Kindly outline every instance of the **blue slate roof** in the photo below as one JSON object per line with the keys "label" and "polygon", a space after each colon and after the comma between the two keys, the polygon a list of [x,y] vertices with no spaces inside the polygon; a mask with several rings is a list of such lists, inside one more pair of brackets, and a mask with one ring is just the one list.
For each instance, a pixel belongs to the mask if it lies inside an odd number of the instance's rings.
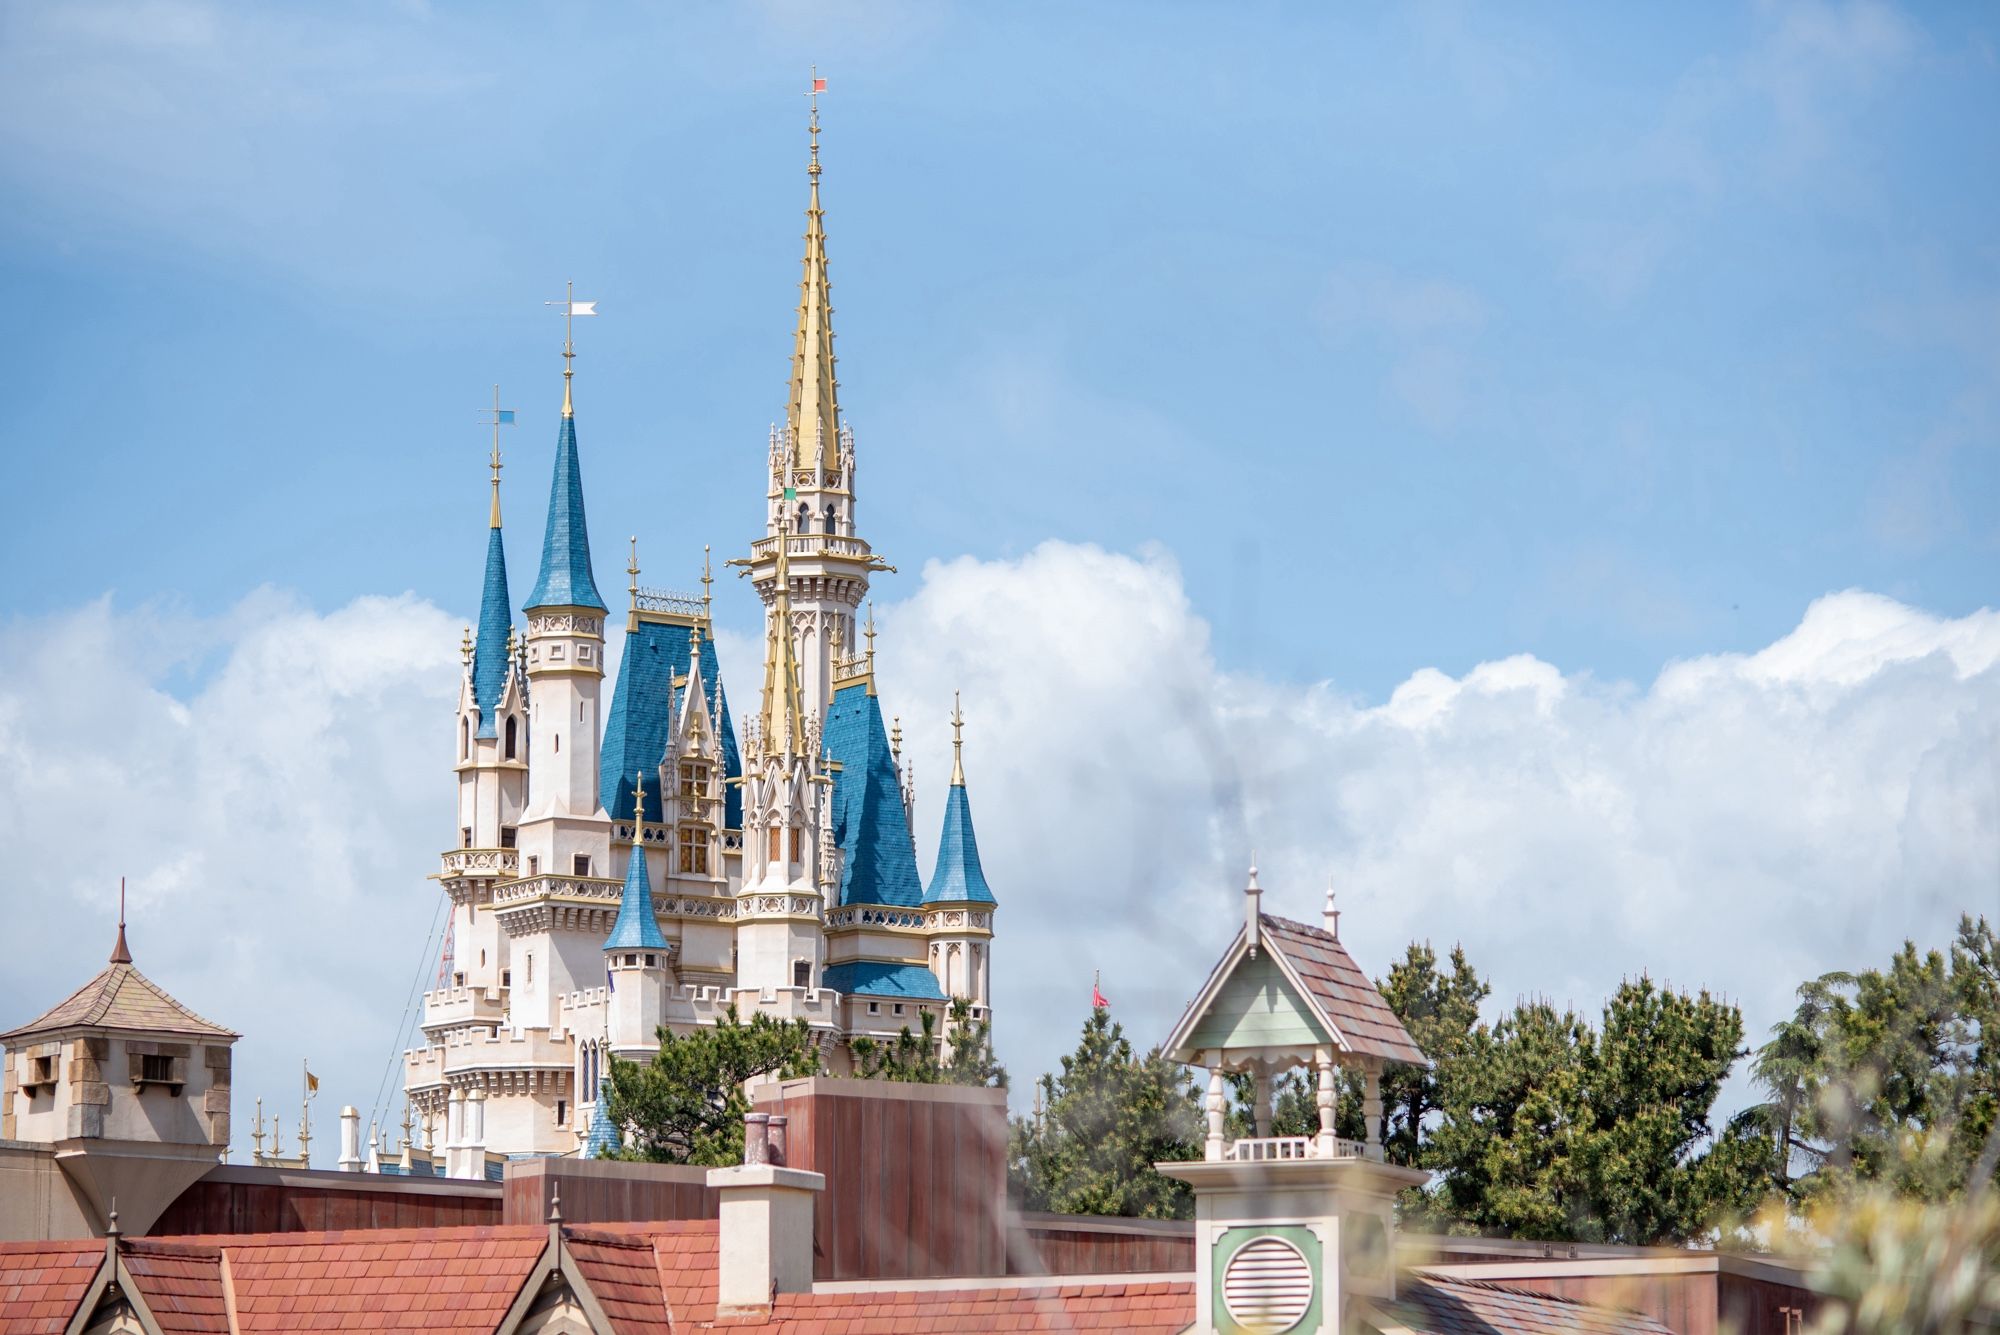
{"label": "blue slate roof", "polygon": [[605,950],[622,949],[665,950],[667,945],[656,920],[644,844],[635,841],[631,847],[619,914],[604,944]]}
{"label": "blue slate roof", "polygon": [[564,416],[560,428],[539,576],[525,608],[572,606],[608,610],[597,590],[592,572],[574,420]]}
{"label": "blue slate roof", "polygon": [[943,1001],[945,997],[934,974],[922,965],[876,960],[860,960],[831,965],[823,970],[821,986],[846,994],[920,1000]]}
{"label": "blue slate roof", "polygon": [[605,1158],[622,1148],[622,1137],[618,1129],[611,1121],[608,1114],[609,1095],[608,1078],[600,1081],[591,1122],[581,1151],[582,1157],[592,1159]]}
{"label": "blue slate roof", "polygon": [[924,903],[954,902],[997,903],[983,875],[965,785],[953,784],[948,791],[938,856],[931,880],[924,894]]}
{"label": "blue slate roof", "polygon": [[[686,688],[675,689],[673,681],[688,671],[690,626],[643,621],[627,632],[601,754],[601,804],[614,820],[632,819],[634,782],[637,773],[653,774],[663,758],[672,723],[681,706]],[[736,737],[721,679],[713,637],[704,634],[702,645],[702,678],[711,720],[719,716],[725,778],[740,778],[742,772]],[[725,786],[725,829],[742,828],[742,792],[739,784]],[[648,785],[646,819],[661,820],[664,808],[657,785]]]}
{"label": "blue slate roof", "polygon": [[489,538],[473,664],[474,700],[480,714],[477,737],[490,738],[497,736],[497,709],[509,669],[508,650],[511,611],[501,527],[489,527]]}
{"label": "blue slate roof", "polygon": [[832,799],[834,836],[845,857],[838,897],[839,905],[867,904],[918,907],[923,897],[898,774],[877,700],[862,681],[839,688],[828,711],[824,737],[826,750],[843,768],[835,774]]}

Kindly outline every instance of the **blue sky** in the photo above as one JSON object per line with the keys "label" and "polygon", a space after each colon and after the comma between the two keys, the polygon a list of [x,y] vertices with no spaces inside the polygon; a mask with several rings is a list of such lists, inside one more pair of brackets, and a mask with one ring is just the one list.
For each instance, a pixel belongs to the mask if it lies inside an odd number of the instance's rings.
{"label": "blue sky", "polygon": [[[32,1016],[102,965],[119,876],[130,877],[138,961],[187,1002],[240,1030],[238,1097],[286,1098],[304,1054],[338,1101],[386,1107],[413,980],[431,972],[460,625],[472,619],[484,556],[489,396],[513,406],[505,500],[515,597],[533,579],[560,402],[560,321],[542,305],[572,279],[603,315],[579,325],[578,420],[598,583],[615,604],[632,533],[650,585],[687,587],[760,529],[767,426],[782,411],[803,228],[807,69],[825,74],[824,187],[845,408],[859,447],[860,531],[902,571],[879,580],[883,692],[917,763],[919,863],[935,847],[952,691],[965,690],[968,769],[987,873],[1004,906],[994,968],[999,1050],[1023,1089],[1068,1047],[1096,971],[1136,1038],[1163,1036],[1236,921],[1251,846],[1274,911],[1310,917],[1332,877],[1356,960],[1379,976],[1412,939],[1462,940],[1503,1005],[1545,994],[1593,1013],[1620,979],[1643,974],[1739,999],[1753,1040],[1788,1010],[1802,978],[1884,962],[1905,937],[1942,945],[1961,911],[2000,911],[2000,198],[2000,12],[1981,6],[1790,2],[1741,6],[613,5],[228,4],[213,0],[76,0],[0,7],[0,353],[7,506],[0,545],[0,844],[13,850],[8,926],[40,945],[0,971],[0,1018]],[[731,687],[756,682],[754,599],[730,579],[716,589]]]}
{"label": "blue sky", "polygon": [[514,569],[534,559],[558,398],[558,323],[539,305],[572,277],[605,313],[581,335],[579,410],[601,580],[615,586],[634,532],[650,582],[690,583],[704,541],[733,551],[755,525],[765,424],[780,410],[803,207],[803,78],[813,60],[827,76],[826,189],[845,393],[865,467],[864,531],[908,572],[934,557],[1017,554],[1048,536],[1172,551],[1227,663],[1379,697],[1420,663],[1455,671],[1518,650],[1610,677],[1648,678],[1669,657],[1768,643],[1819,593],[1861,585],[1949,614],[1989,602],[2000,539],[1994,405],[2000,326],[1998,19],[1982,8],[1722,7],[1666,12],[1540,7],[1245,8],[1226,19],[1206,6],[616,8],[328,6],[301,13],[168,3],[12,8],[0,22],[0,277],[16,314],[0,334],[14,389],[0,405],[18,504],[0,536],[15,612],[45,612],[106,592],[218,610],[267,580],[330,608],[359,593],[409,590],[469,614],[484,536],[479,409],[497,380],[522,421],[506,444]]}

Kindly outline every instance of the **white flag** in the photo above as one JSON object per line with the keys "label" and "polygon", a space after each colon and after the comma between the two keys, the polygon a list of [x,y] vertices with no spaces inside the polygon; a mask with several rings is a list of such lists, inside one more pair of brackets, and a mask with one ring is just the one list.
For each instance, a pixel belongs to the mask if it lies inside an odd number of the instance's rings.
{"label": "white flag", "polygon": [[591,301],[578,301],[570,303],[570,314],[574,316],[593,316],[597,314],[595,310],[595,300]]}

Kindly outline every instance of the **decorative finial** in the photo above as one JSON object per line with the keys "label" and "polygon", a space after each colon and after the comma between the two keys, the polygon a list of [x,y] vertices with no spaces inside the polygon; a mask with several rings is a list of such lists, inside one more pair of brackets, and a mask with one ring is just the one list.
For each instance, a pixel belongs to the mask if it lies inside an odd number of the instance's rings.
{"label": "decorative finial", "polygon": [[836,668],[840,662],[842,650],[844,646],[842,631],[844,617],[835,614],[830,621],[829,636],[832,657]]}
{"label": "decorative finial", "polygon": [[701,579],[703,587],[703,623],[709,623],[712,598],[712,586],[713,582],[710,545],[705,544],[703,573]]}
{"label": "decorative finial", "polygon": [[635,846],[642,846],[644,842],[644,800],[645,796],[644,773],[642,769],[635,774],[634,839]]}
{"label": "decorative finial", "polygon": [[1339,926],[1340,912],[1336,905],[1334,878],[1330,872],[1323,907],[1323,920],[1326,930],[1335,941],[1339,941]]}
{"label": "decorative finial", "polygon": [[563,355],[565,359],[564,378],[564,399],[562,415],[565,419],[573,418],[573,403],[571,385],[573,374],[573,319],[579,316],[596,316],[595,301],[576,301],[573,294],[573,281],[566,284],[566,297],[561,301],[545,301],[546,306],[561,307],[565,316],[565,339]]}
{"label": "decorative finial", "polygon": [[547,1222],[551,1224],[558,1224],[563,1220],[560,1208],[560,1181],[552,1181],[550,1203]]}
{"label": "decorative finial", "polygon": [[627,571],[629,579],[628,586],[628,591],[633,601],[633,607],[637,605],[639,566],[636,553],[636,534],[629,538],[631,553]]}
{"label": "decorative finial", "polygon": [[126,878],[120,877],[120,898],[118,928],[115,944],[109,962],[115,964],[132,964],[132,957],[127,944],[125,927],[126,911]]}
{"label": "decorative finial", "polygon": [[499,442],[499,428],[503,425],[513,425],[515,416],[514,411],[500,407],[499,385],[494,385],[494,403],[491,412],[491,423],[493,430],[492,454],[490,459],[492,494],[489,527],[496,529],[502,527],[499,493],[502,464]]}
{"label": "decorative finial", "polygon": [[901,758],[900,754],[902,739],[902,732],[899,714],[893,718],[890,736],[892,747],[892,758],[900,765]]}
{"label": "decorative finial", "polygon": [[1245,890],[1245,937],[1250,958],[1256,958],[1261,936],[1261,889],[1253,850]]}
{"label": "decorative finial", "polygon": [[817,75],[816,65],[813,65],[808,95],[810,114],[809,126],[810,149],[809,175],[816,179],[820,173],[818,136],[820,132],[817,110],[817,96],[827,90],[827,81]]}
{"label": "decorative finial", "polygon": [[470,668],[474,651],[474,641],[470,627],[466,626],[463,630],[461,646],[462,663]]}
{"label": "decorative finial", "polygon": [[868,611],[865,629],[867,667],[867,671],[872,674],[874,670],[875,648],[876,633],[871,600],[868,605]]}
{"label": "decorative finial", "polygon": [[106,1235],[108,1240],[115,1240],[123,1234],[119,1222],[119,1212],[116,1206],[116,1199],[115,1194],[111,1199],[111,1207],[108,1214]]}
{"label": "decorative finial", "polygon": [[954,759],[951,787],[965,787],[965,780],[962,764],[962,736],[963,718],[960,706],[960,692],[954,691],[954,708],[952,716]]}

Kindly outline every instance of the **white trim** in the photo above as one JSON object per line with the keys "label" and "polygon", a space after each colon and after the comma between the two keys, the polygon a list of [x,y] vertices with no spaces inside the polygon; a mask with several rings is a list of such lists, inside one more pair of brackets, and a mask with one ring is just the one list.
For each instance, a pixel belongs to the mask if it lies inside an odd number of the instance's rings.
{"label": "white trim", "polygon": [[886,1298],[901,1292],[963,1291],[973,1293],[998,1290],[1059,1289],[1077,1285],[1092,1285],[1152,1283],[1195,1283],[1194,1272],[1165,1272],[1141,1271],[1082,1275],[1019,1275],[984,1277],[949,1277],[936,1279],[816,1281],[810,1291],[815,1294],[842,1294],[863,1293]]}
{"label": "white trim", "polygon": [[[1197,1059],[1205,1050],[1189,1046],[1192,1030],[1208,1012],[1223,984],[1233,973],[1246,953],[1246,929],[1239,928],[1232,944],[1212,971],[1204,986],[1176,1024],[1163,1048],[1168,1058],[1188,1064],[1205,1065]],[[1353,1048],[1313,991],[1305,985],[1283,949],[1273,944],[1268,936],[1260,930],[1259,941],[1266,954],[1277,963],[1282,975],[1330,1036],[1332,1045],[1340,1052],[1353,1055]]]}

